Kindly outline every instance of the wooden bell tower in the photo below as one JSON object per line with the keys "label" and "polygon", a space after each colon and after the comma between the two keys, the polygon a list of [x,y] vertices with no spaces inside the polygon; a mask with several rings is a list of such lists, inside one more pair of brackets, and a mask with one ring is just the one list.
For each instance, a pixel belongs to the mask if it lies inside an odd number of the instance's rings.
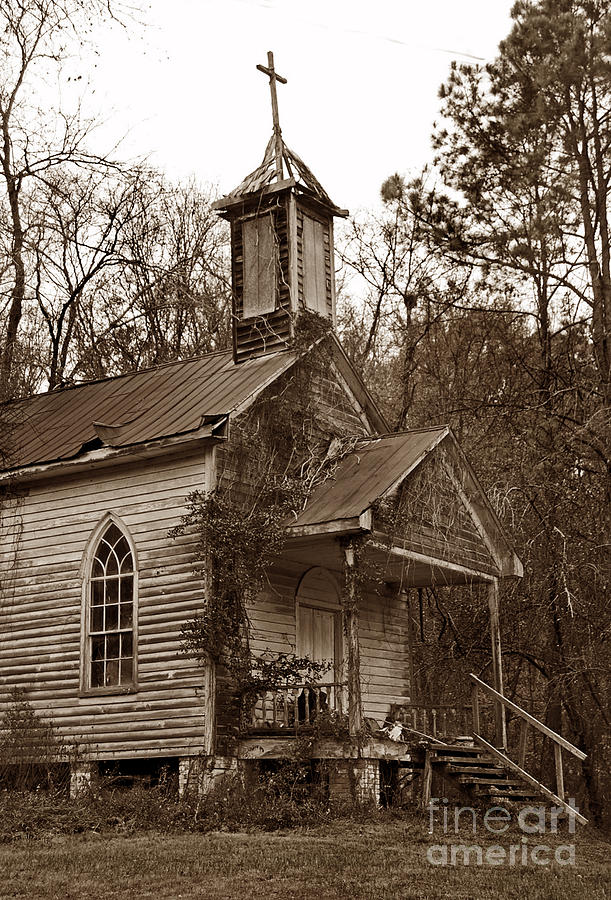
{"label": "wooden bell tower", "polygon": [[215,207],[231,226],[233,307],[233,349],[235,362],[291,346],[296,320],[304,309],[328,319],[335,327],[335,300],[333,222],[335,216],[345,217],[349,214],[335,205],[303,161],[284,144],[279,123],[276,83],[287,83],[274,69],[273,53],[269,52],[267,67],[258,65],[257,69],[269,76],[273,119],[273,133],[260,166],[243,180],[236,189],[216,203]]}

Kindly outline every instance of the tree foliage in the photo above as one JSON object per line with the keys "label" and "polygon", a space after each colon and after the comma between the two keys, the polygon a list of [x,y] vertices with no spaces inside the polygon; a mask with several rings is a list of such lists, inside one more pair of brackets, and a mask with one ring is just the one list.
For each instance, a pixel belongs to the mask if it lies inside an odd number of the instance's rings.
{"label": "tree foliage", "polygon": [[95,148],[95,124],[82,116],[78,100],[65,107],[42,101],[52,81],[66,82],[69,57],[99,22],[129,11],[119,0],[24,0],[18,3],[0,1],[0,56],[3,74],[0,97],[0,394],[5,399],[82,378],[99,377],[225,346],[228,332],[227,239],[210,207],[211,195],[193,184],[171,185],[158,173],[140,164],[127,165]]}
{"label": "tree foliage", "polygon": [[[386,283],[364,324],[381,322],[388,350],[375,363],[377,389],[389,394],[397,422],[403,423],[399,398],[412,394],[407,420],[411,426],[451,422],[507,526],[525,566],[525,578],[505,592],[503,617],[504,659],[508,691],[557,730],[565,732],[589,754],[583,772],[593,816],[600,816],[609,798],[609,706],[611,683],[609,664],[609,522],[611,471],[609,447],[609,214],[611,82],[611,5],[605,0],[516,2],[513,12],[514,24],[495,61],[484,68],[454,65],[440,93],[441,115],[434,134],[438,179],[406,181],[394,175],[383,186],[382,195],[391,236],[374,227],[352,263],[366,275],[394,241],[394,259],[433,259],[436,272],[453,273],[462,290],[453,291],[435,274],[433,290],[425,285],[411,313],[411,327],[424,321],[415,355],[409,333],[393,333],[384,319],[396,303]],[[427,655],[427,685],[453,682],[443,674],[455,669],[457,655],[484,669],[490,657],[479,619],[457,594],[450,613],[456,628],[447,627],[449,615],[432,602],[428,613],[438,624],[427,636],[439,652]],[[396,363],[407,352],[413,355],[411,368],[402,370]],[[432,319],[427,311],[431,305],[441,313]]]}

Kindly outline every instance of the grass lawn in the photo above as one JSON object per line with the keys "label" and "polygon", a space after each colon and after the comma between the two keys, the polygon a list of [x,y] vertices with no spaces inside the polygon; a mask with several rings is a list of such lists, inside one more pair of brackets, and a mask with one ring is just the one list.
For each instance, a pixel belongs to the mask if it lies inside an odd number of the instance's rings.
{"label": "grass lawn", "polygon": [[21,840],[0,846],[0,898],[55,898],[65,900],[128,898],[132,900],[200,897],[222,900],[246,900],[250,898],[312,898],[318,900],[329,898],[393,898],[425,900],[487,900],[492,897],[501,900],[599,900],[610,897],[610,847],[600,834],[577,826],[577,834],[529,835],[528,848],[545,843],[552,860],[557,846],[575,843],[575,864],[521,865],[521,832],[514,827],[504,835],[477,834],[475,838],[469,830],[444,838],[447,844],[481,844],[484,854],[489,846],[520,845],[515,865],[463,865],[461,854],[457,865],[435,866],[426,861],[429,845],[444,843],[443,833],[430,836],[422,819],[390,819],[367,824],[344,821],[310,829],[271,833],[143,834],[125,837],[109,835],[50,835],[43,839]]}

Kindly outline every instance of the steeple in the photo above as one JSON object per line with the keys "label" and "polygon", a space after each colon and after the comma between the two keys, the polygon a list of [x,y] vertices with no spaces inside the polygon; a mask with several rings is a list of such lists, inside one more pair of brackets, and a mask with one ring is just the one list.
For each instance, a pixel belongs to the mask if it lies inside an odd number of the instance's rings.
{"label": "steeple", "polygon": [[261,164],[232,191],[214,205],[220,214],[229,221],[231,228],[233,306],[233,345],[235,361],[289,347],[293,339],[295,323],[301,311],[309,310],[327,318],[335,326],[335,303],[333,221],[335,216],[346,217],[348,212],[337,207],[302,160],[285,145],[280,128],[276,84],[288,82],[275,71],[273,54],[268,52],[268,67],[258,65],[257,69],[269,76],[272,105],[273,131]]}

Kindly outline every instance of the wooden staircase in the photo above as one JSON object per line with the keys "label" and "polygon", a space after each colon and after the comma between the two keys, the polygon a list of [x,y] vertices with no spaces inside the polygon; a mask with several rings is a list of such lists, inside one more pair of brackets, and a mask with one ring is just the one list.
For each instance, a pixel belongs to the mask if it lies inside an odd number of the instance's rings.
{"label": "wooden staircase", "polygon": [[444,773],[453,778],[477,800],[520,802],[531,800],[538,796],[531,786],[521,778],[512,777],[506,768],[490,754],[474,746],[450,744],[436,744],[429,749],[431,766],[441,767]]}
{"label": "wooden staircase", "polygon": [[[428,734],[418,729],[415,721],[409,726],[394,716],[406,731],[421,738],[426,747],[424,765],[422,772],[422,808],[426,809],[430,803],[433,769],[442,768],[443,772],[454,779],[476,799],[509,802],[531,801],[536,798],[545,798],[582,824],[587,824],[587,820],[566,801],[562,751],[568,752],[582,762],[587,755],[525,710],[471,673],[472,694],[470,737],[443,738],[436,726],[439,716],[433,716],[431,729]],[[555,765],[555,792],[525,769],[527,741],[531,729],[552,742]],[[493,701],[495,713],[495,732],[496,746],[481,737],[480,692]],[[517,751],[517,761],[508,755],[505,711],[509,712],[521,723]],[[455,717],[455,707],[443,707],[445,723],[448,709]],[[435,715],[441,707],[431,710]],[[412,764],[411,775],[416,773]]]}

